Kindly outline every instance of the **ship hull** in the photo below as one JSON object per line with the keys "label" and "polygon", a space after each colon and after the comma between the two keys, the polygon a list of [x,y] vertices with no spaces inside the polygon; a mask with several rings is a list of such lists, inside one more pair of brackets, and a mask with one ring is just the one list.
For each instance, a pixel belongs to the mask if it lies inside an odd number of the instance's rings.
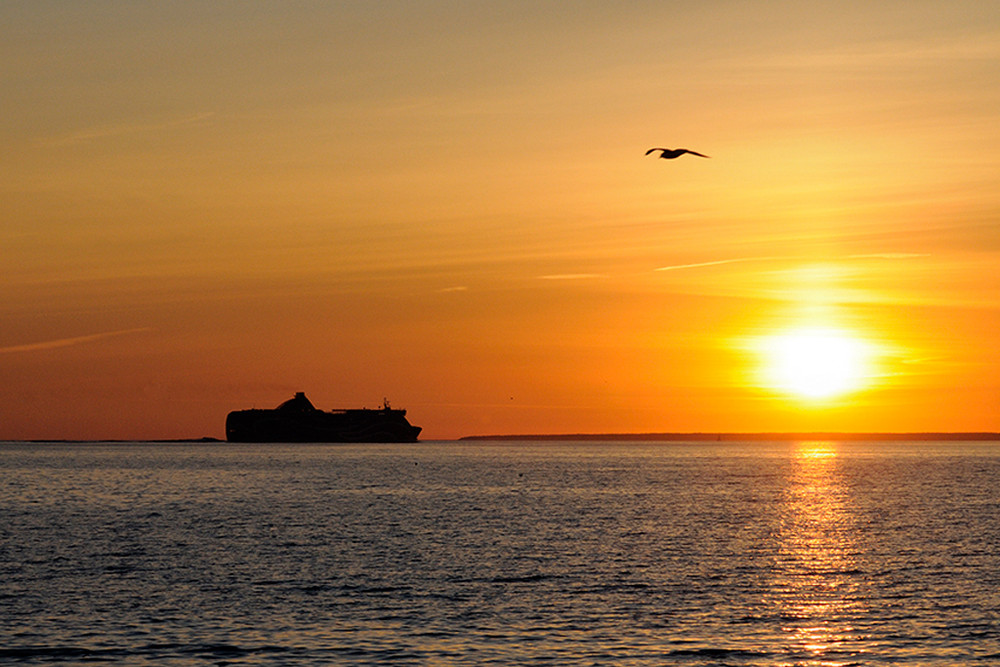
{"label": "ship hull", "polygon": [[226,422],[226,438],[232,442],[330,442],[385,443],[416,442],[421,428],[410,424],[405,417],[406,411],[387,407],[380,409],[355,409],[328,411],[314,409],[300,393],[296,398],[272,410],[258,409],[242,410],[229,413]]}
{"label": "ship hull", "polygon": [[[234,442],[353,442],[376,443],[415,442],[422,428],[409,424],[402,415],[385,414],[383,410],[349,411],[342,413],[320,413],[315,415],[290,417],[277,414],[269,410],[245,410],[230,413],[227,418],[226,429],[227,440]],[[354,412],[368,414],[350,414]]]}

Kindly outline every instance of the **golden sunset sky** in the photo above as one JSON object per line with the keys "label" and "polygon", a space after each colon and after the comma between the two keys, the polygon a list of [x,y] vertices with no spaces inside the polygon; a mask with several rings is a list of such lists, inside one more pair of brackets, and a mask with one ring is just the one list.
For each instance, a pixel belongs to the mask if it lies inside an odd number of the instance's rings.
{"label": "golden sunset sky", "polygon": [[[1000,3],[981,0],[794,2],[84,2],[33,1],[0,3],[0,253],[0,439],[221,437],[228,410],[274,406],[301,390],[320,408],[378,406],[385,396],[431,439],[476,434],[683,431],[1000,431]],[[851,370],[842,390],[816,398],[775,379],[793,337],[817,330],[863,351],[839,362],[832,347],[805,352]],[[661,160],[643,153],[652,146],[691,148],[711,156]]]}

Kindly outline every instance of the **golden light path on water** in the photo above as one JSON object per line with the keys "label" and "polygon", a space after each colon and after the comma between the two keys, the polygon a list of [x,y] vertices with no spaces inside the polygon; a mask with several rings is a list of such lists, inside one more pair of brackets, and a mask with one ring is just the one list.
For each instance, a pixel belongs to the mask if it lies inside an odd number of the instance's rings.
{"label": "golden light path on water", "polygon": [[857,561],[856,528],[848,491],[838,470],[837,444],[826,442],[803,442],[796,445],[783,502],[774,593],[783,621],[782,631],[788,636],[792,648],[809,656],[808,664],[825,666],[844,665],[857,661],[851,646],[859,637],[859,632],[850,621],[865,610],[864,581]]}

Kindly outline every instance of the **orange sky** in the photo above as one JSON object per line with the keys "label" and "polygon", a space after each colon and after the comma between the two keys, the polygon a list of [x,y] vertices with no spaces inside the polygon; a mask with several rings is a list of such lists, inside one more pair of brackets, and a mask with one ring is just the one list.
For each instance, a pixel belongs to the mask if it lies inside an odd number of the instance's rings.
{"label": "orange sky", "polygon": [[[275,405],[301,389],[321,408],[379,405],[386,396],[432,439],[484,433],[831,430],[1000,430],[1000,6],[985,1],[888,2],[548,2],[130,3],[7,2],[0,5],[0,144],[0,439],[221,437],[228,410]],[[827,400],[805,401],[768,384],[761,344],[787,330],[829,326],[867,345],[870,360],[854,390]],[[660,160],[642,155],[651,146],[684,146],[713,156]]]}

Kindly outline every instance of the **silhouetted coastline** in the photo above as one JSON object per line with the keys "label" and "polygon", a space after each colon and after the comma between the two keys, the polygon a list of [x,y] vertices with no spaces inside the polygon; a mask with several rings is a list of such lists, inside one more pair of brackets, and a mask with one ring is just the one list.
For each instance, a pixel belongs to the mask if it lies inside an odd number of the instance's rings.
{"label": "silhouetted coastline", "polygon": [[[670,442],[746,442],[849,441],[892,442],[907,441],[932,442],[1000,442],[1000,432],[924,432],[908,433],[797,432],[713,433],[703,432],[679,433],[608,433],[560,434],[469,435],[454,439],[436,439],[441,442],[504,441],[543,441]],[[225,439],[207,436],[199,438],[149,439],[26,439],[4,440],[0,442],[38,444],[198,444],[227,443]]]}
{"label": "silhouetted coastline", "polygon": [[215,437],[206,436],[198,438],[149,439],[62,439],[54,438],[3,440],[0,442],[36,444],[133,444],[137,443],[156,444],[175,444],[222,443],[226,441]]}
{"label": "silhouetted coastline", "polygon": [[593,434],[538,434],[516,435],[478,435],[461,437],[463,441],[483,440],[570,441],[717,441],[735,442],[746,441],[790,441],[813,440],[848,441],[1000,441],[1000,433],[990,432],[919,432],[915,433],[843,432],[766,432],[744,433],[717,433],[695,432],[693,433],[615,433]]}

